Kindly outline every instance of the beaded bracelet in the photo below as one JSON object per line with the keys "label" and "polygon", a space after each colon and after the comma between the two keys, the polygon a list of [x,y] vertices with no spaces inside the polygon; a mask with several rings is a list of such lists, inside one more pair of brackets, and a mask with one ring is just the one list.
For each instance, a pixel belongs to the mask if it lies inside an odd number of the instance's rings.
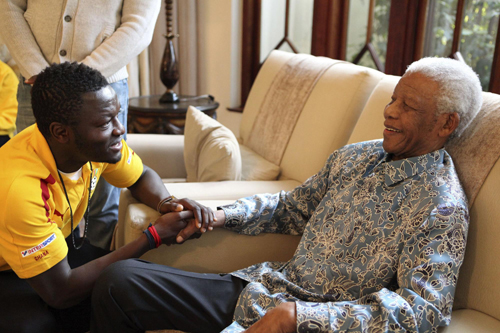
{"label": "beaded bracelet", "polygon": [[150,223],[147,229],[142,232],[147,236],[147,237],[150,247],[150,249],[158,248],[162,243],[162,241],[157,232],[155,227]]}
{"label": "beaded bracelet", "polygon": [[143,232],[147,237],[150,247],[150,249],[152,249],[156,248],[156,243],[154,238],[152,234],[149,229],[152,225],[151,222],[148,227]]}
{"label": "beaded bracelet", "polygon": [[148,229],[154,238],[156,248],[158,248],[162,243],[162,241],[157,232],[155,227],[153,226],[152,226],[148,228]]}

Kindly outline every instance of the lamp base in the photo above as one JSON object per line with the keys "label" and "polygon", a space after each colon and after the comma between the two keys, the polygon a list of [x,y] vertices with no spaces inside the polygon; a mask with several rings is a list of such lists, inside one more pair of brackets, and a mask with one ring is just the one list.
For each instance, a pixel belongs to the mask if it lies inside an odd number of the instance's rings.
{"label": "lamp base", "polygon": [[160,103],[172,103],[179,102],[179,98],[177,94],[174,91],[168,90],[161,96],[160,101]]}

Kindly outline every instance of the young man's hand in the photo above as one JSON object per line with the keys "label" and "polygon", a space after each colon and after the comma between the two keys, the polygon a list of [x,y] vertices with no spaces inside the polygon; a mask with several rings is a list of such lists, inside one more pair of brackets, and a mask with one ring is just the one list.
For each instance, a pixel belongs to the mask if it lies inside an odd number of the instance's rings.
{"label": "young man's hand", "polygon": [[193,218],[193,211],[179,211],[177,212],[171,212],[163,215],[158,218],[154,224],[156,230],[163,243],[168,245],[172,244],[176,242],[176,237],[182,229],[183,230],[187,226],[188,220]]}

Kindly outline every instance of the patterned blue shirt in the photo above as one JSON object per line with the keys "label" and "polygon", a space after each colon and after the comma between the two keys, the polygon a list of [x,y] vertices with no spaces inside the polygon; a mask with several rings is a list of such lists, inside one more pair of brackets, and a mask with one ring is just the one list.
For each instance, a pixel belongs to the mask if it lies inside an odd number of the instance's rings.
{"label": "patterned blue shirt", "polygon": [[291,261],[285,262],[265,262],[231,273],[249,282],[239,297],[235,311],[233,324],[223,332],[239,332],[255,323],[269,310],[284,302],[296,302],[298,332],[365,332],[368,327],[373,332],[436,332],[436,327],[449,324],[459,269],[464,258],[468,221],[467,201],[448,153],[443,149],[421,156],[395,161],[383,150],[381,140],[345,146],[332,154],[321,171],[292,191],[252,196],[223,207],[226,215],[225,227],[242,234],[256,235],[262,232],[303,235]]}

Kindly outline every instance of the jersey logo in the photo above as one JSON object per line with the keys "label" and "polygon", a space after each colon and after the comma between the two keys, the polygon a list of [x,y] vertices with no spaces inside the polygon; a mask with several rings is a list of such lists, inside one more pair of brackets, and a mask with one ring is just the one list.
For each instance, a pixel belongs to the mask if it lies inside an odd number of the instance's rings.
{"label": "jersey logo", "polygon": [[23,258],[37,252],[42,249],[49,245],[51,243],[56,239],[56,235],[54,232],[52,235],[48,237],[48,238],[38,245],[24,251],[21,251],[21,253]]}
{"label": "jersey logo", "polygon": [[99,169],[97,168],[92,171],[91,188],[91,192],[94,191],[95,188],[97,183],[97,174]]}
{"label": "jersey logo", "polygon": [[56,182],[53,176],[49,175],[46,179],[40,179],[40,185],[42,198],[46,212],[46,217],[48,218],[48,222],[53,223],[54,223],[50,218],[50,207],[48,203],[48,202],[50,198],[50,192],[48,188],[49,183],[51,185],[55,183]]}

